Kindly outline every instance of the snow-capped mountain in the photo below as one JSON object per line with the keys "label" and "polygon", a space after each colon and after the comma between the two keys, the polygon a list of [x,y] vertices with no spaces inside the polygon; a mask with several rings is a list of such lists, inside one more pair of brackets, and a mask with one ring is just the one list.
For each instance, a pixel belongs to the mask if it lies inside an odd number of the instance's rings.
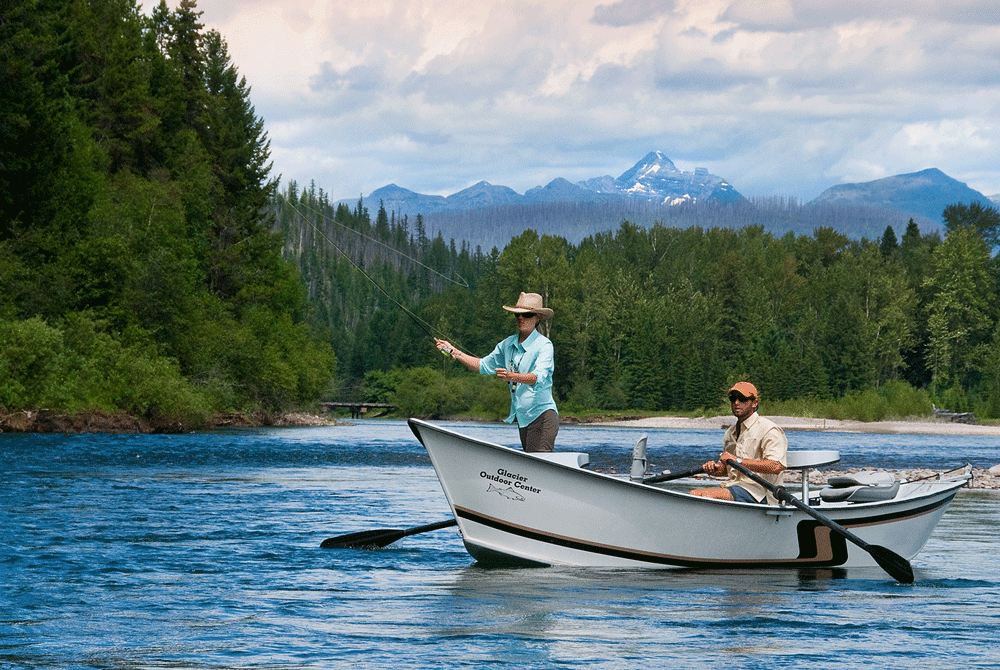
{"label": "snow-capped mountain", "polygon": [[[667,156],[657,150],[648,154],[631,168],[611,183],[612,192],[626,196],[669,205],[698,202],[715,201],[730,203],[740,202],[744,199],[731,185],[720,177],[709,174],[706,168],[698,168],[693,172],[680,171]],[[608,178],[603,178],[600,182],[590,181],[591,187],[606,188]]]}
{"label": "snow-capped mountain", "polygon": [[653,151],[616,179],[608,175],[574,183],[562,178],[554,179],[546,185],[534,187],[521,195],[506,186],[493,185],[485,181],[446,197],[421,194],[390,184],[374,191],[365,199],[367,203],[381,202],[387,210],[410,215],[483,208],[516,204],[565,202],[572,203],[591,203],[617,199],[636,200],[657,205],[672,205],[712,201],[727,203],[737,203],[745,200],[729,183],[720,177],[708,173],[707,169],[698,168],[693,172],[679,170],[663,152]]}
{"label": "snow-capped mountain", "polygon": [[[661,223],[668,226],[739,227],[751,221],[780,236],[788,232],[809,235],[818,227],[831,227],[854,239],[878,239],[889,225],[901,232],[912,218],[923,232],[942,231],[942,212],[949,204],[979,202],[989,206],[998,203],[934,168],[863,183],[835,185],[809,203],[790,203],[782,198],[770,204],[767,199],[748,201],[725,180],[700,167],[691,172],[680,170],[665,154],[654,150],[617,178],[607,175],[573,183],[561,177],[520,194],[511,189],[483,181],[447,197],[420,194],[389,183],[363,199],[372,214],[380,204],[400,217],[423,215],[427,234],[462,240],[474,245],[501,248],[514,236],[526,230],[561,236],[575,243],[590,235],[615,229],[624,220],[641,227]],[[357,201],[341,201],[353,207]]]}

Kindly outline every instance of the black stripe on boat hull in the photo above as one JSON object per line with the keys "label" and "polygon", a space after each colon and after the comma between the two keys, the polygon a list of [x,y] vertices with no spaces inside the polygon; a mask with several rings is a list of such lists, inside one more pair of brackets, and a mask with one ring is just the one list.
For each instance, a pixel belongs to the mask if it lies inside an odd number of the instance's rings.
{"label": "black stripe on boat hull", "polygon": [[[455,507],[456,516],[504,532],[531,540],[591,553],[655,565],[703,568],[707,567],[748,568],[775,567],[833,567],[841,565],[847,560],[847,547],[845,539],[831,530],[832,555],[820,559],[816,539],[817,526],[829,531],[815,519],[802,520],[797,528],[801,553],[796,559],[751,561],[737,560],[708,560],[639,551],[556,535],[513,524],[460,507]],[[838,523],[846,528],[877,525],[924,515],[950,503],[957,491],[942,499],[918,508],[882,514]],[[470,554],[478,561],[490,564],[509,564],[542,566],[546,563],[503,553],[494,548],[477,545],[466,540],[465,544]]]}

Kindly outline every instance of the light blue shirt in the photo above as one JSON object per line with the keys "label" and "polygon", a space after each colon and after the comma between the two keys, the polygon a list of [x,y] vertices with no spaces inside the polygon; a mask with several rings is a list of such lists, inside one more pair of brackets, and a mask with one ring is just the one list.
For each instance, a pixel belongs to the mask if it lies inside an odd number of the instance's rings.
{"label": "light blue shirt", "polygon": [[501,341],[489,355],[481,359],[479,370],[481,374],[495,375],[497,368],[503,368],[509,371],[524,374],[533,374],[537,377],[534,385],[512,383],[511,404],[511,412],[504,422],[511,423],[516,419],[519,427],[526,427],[548,409],[557,410],[552,394],[552,377],[554,369],[554,349],[551,341],[535,329],[524,341],[519,343],[517,333]]}

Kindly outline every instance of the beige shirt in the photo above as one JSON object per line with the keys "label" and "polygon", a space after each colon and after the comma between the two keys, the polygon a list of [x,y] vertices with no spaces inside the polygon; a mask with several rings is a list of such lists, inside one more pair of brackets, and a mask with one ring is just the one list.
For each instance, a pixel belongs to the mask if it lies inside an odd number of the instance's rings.
{"label": "beige shirt", "polygon": [[[776,461],[787,467],[787,439],[782,429],[768,419],[760,416],[755,412],[744,421],[739,438],[735,437],[738,423],[727,430],[723,440],[723,450],[743,459],[766,459]],[[737,484],[746,489],[759,501],[766,497],[769,504],[778,504],[776,500],[767,489],[734,468],[729,468],[729,476],[723,486]],[[777,486],[782,486],[784,472],[775,475],[759,473],[754,473]]]}

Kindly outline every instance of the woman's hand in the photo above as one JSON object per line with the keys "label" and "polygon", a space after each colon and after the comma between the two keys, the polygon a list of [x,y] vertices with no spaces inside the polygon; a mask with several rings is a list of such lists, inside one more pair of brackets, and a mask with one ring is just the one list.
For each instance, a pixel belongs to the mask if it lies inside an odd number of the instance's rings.
{"label": "woman's hand", "polygon": [[496,376],[500,379],[510,383],[521,384],[532,386],[537,382],[537,375],[533,373],[518,373],[512,372],[504,368],[496,368]]}
{"label": "woman's hand", "polygon": [[455,348],[448,341],[435,338],[435,342],[437,349],[444,352],[448,354],[453,354]]}

